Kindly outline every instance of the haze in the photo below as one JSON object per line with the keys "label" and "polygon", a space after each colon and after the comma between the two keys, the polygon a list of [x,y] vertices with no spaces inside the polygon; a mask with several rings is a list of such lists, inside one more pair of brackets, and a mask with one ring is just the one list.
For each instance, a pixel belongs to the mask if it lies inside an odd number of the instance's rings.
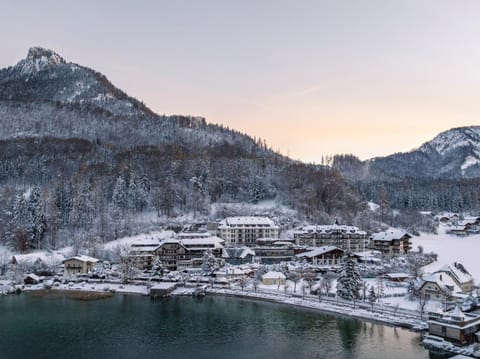
{"label": "haze", "polygon": [[63,2],[47,1],[3,1],[0,17],[1,44],[0,67],[10,66],[25,57],[29,47],[38,45],[54,49],[67,60],[91,67],[105,74],[113,83],[161,114],[187,114],[205,116],[209,122],[219,123],[266,140],[274,148],[297,159],[318,162],[323,154],[350,153],[366,158],[410,150],[450,127],[479,124],[480,62],[480,1],[409,0],[255,1],[100,1]]}

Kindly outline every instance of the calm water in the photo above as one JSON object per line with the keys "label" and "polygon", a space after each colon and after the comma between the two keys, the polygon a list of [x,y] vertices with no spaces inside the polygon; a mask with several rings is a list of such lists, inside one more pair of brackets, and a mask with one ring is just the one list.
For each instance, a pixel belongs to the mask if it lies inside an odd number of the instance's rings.
{"label": "calm water", "polygon": [[208,297],[200,299],[185,297],[153,301],[146,297],[117,295],[108,299],[88,302],[69,299],[48,299],[21,295],[0,298],[0,358],[199,358],[226,358],[230,359],[241,358],[347,358],[384,359],[430,358],[427,352],[419,344],[419,335],[408,331],[354,320],[323,315],[313,311],[298,309],[280,305],[220,297]]}

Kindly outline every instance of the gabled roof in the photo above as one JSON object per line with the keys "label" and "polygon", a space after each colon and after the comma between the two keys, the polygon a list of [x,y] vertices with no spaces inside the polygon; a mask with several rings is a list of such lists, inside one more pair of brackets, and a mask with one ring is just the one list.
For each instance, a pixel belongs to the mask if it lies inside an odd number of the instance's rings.
{"label": "gabled roof", "polygon": [[261,277],[264,279],[286,279],[286,277],[283,273],[275,271],[272,271],[268,272]]}
{"label": "gabled roof", "polygon": [[398,240],[406,236],[411,239],[413,237],[405,231],[401,230],[390,230],[384,232],[374,233],[372,234],[371,239],[375,241],[389,241]]}
{"label": "gabled roof", "polygon": [[77,260],[83,262],[97,263],[99,260],[93,257],[88,256],[84,255],[78,255],[73,257],[65,259],[64,262],[71,260]]}
{"label": "gabled roof", "polygon": [[451,275],[451,276],[457,283],[462,284],[467,283],[473,281],[473,277],[472,276],[465,268],[461,263],[457,263],[449,264],[445,265],[442,267],[437,271],[435,273],[447,273]]}
{"label": "gabled roof", "polygon": [[313,258],[330,252],[335,251],[339,251],[343,252],[344,251],[339,248],[334,246],[325,246],[321,247],[318,247],[310,251],[301,253],[296,256],[300,258],[306,257],[309,258]]}
{"label": "gabled roof", "polygon": [[255,226],[256,225],[269,226],[267,227],[278,228],[275,224],[271,219],[267,217],[253,216],[249,217],[245,216],[239,216],[237,217],[228,217],[220,222],[219,228],[226,228],[233,225],[249,226],[251,225]]}

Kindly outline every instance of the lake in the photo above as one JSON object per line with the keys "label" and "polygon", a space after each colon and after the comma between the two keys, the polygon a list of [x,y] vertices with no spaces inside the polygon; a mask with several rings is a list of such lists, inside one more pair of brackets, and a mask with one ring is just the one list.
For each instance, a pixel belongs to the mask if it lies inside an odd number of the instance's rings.
{"label": "lake", "polygon": [[430,358],[429,354],[419,343],[420,335],[406,330],[377,324],[322,314],[311,310],[294,308],[289,306],[233,298],[209,296],[204,298],[174,297],[158,300],[132,295],[116,295],[111,298],[94,301],[82,301],[65,298],[51,299],[24,294],[0,297],[0,358],[199,358],[226,358],[230,359],[251,358],[328,358],[391,359]]}

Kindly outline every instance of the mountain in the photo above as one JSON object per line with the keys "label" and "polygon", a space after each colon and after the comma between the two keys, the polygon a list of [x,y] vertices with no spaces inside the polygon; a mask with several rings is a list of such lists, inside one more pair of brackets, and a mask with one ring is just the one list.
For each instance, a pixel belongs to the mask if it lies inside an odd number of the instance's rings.
{"label": "mountain", "polygon": [[365,161],[361,161],[353,155],[341,155],[334,158],[332,166],[350,178],[376,179],[394,176],[398,178],[426,178],[447,179],[480,178],[480,126],[457,127],[441,133],[432,140],[409,152],[403,153],[398,153],[384,157],[378,157]]}
{"label": "mountain", "polygon": [[359,190],[365,199],[374,201],[378,203],[382,201],[381,194],[394,208],[405,209],[464,211],[475,211],[480,210],[480,197],[478,190],[480,183],[480,126],[471,126],[451,129],[441,133],[432,140],[409,152],[374,158],[363,162],[351,155],[336,156],[331,166],[348,178]]}
{"label": "mountain", "polygon": [[[0,71],[0,241],[18,249],[53,247],[67,244],[75,246],[90,241],[101,241],[147,229],[186,215],[205,220],[232,214],[217,204],[272,200],[295,209],[299,217],[321,223],[332,222],[334,217],[351,224],[366,207],[356,192],[335,170],[294,161],[270,149],[264,141],[218,125],[210,124],[202,117],[157,115],[141,102],[117,88],[103,75],[89,68],[69,62],[52,50],[35,47],[29,50],[27,56],[15,65]],[[210,213],[214,203],[217,213]]]}
{"label": "mountain", "polygon": [[376,158],[372,160],[371,166],[386,173],[399,175],[403,177],[422,177],[445,178],[473,178],[480,177],[480,126],[465,127],[455,128],[441,133],[432,140],[424,144],[417,149],[407,153],[396,154],[382,158]]}

